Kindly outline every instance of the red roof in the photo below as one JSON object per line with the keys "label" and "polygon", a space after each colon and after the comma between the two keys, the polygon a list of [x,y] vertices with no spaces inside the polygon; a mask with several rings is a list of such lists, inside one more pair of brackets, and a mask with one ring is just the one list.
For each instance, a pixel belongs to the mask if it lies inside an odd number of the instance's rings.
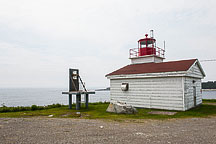
{"label": "red roof", "polygon": [[189,60],[173,61],[168,62],[154,63],[150,63],[134,64],[128,65],[113,72],[106,75],[106,76],[117,75],[134,74],[152,73],[168,72],[183,71],[187,71],[194,63],[197,59],[193,59]]}

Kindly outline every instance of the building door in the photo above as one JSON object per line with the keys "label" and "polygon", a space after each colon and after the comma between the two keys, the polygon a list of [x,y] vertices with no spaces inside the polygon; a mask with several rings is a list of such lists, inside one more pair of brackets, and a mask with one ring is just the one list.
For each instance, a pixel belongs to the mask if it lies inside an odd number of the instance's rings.
{"label": "building door", "polygon": [[194,85],[193,90],[194,103],[194,106],[196,106],[196,87]]}

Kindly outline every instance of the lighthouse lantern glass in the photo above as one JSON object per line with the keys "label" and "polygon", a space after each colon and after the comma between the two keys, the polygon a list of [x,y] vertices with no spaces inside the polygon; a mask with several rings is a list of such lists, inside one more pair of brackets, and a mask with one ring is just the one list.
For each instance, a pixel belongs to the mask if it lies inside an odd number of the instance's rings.
{"label": "lighthouse lantern glass", "polygon": [[155,44],[154,40],[147,40],[143,41],[140,41],[140,48],[149,47],[154,47],[154,42]]}

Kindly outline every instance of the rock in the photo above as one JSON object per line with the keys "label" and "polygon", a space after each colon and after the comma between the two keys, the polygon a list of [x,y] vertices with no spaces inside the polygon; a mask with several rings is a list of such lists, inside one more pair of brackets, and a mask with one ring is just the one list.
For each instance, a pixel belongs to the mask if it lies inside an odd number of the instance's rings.
{"label": "rock", "polygon": [[137,112],[136,108],[133,107],[126,104],[127,103],[122,103],[118,102],[116,104],[110,103],[110,104],[107,109],[106,111],[109,112],[121,114],[133,114]]}
{"label": "rock", "polygon": [[82,114],[80,112],[76,112],[77,116],[78,115]]}
{"label": "rock", "polygon": [[110,103],[106,111],[109,112],[115,112],[114,104]]}
{"label": "rock", "polygon": [[137,132],[136,135],[143,135],[143,133],[141,132]]}
{"label": "rock", "polygon": [[103,126],[100,126],[101,129],[103,129]]}
{"label": "rock", "polygon": [[48,117],[53,117],[53,115],[49,115]]}

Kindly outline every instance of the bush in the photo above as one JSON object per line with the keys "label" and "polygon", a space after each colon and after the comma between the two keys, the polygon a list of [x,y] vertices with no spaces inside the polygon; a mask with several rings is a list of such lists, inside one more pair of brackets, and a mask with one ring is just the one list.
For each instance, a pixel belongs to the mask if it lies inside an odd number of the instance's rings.
{"label": "bush", "polygon": [[1,109],[0,107],[0,112],[10,112],[8,108],[6,107],[2,107]]}
{"label": "bush", "polygon": [[31,108],[32,111],[37,110],[38,110],[38,106],[34,105],[32,105]]}
{"label": "bush", "polygon": [[46,109],[55,108],[57,108],[63,106],[63,105],[56,103],[58,104],[54,104],[45,106]]}

